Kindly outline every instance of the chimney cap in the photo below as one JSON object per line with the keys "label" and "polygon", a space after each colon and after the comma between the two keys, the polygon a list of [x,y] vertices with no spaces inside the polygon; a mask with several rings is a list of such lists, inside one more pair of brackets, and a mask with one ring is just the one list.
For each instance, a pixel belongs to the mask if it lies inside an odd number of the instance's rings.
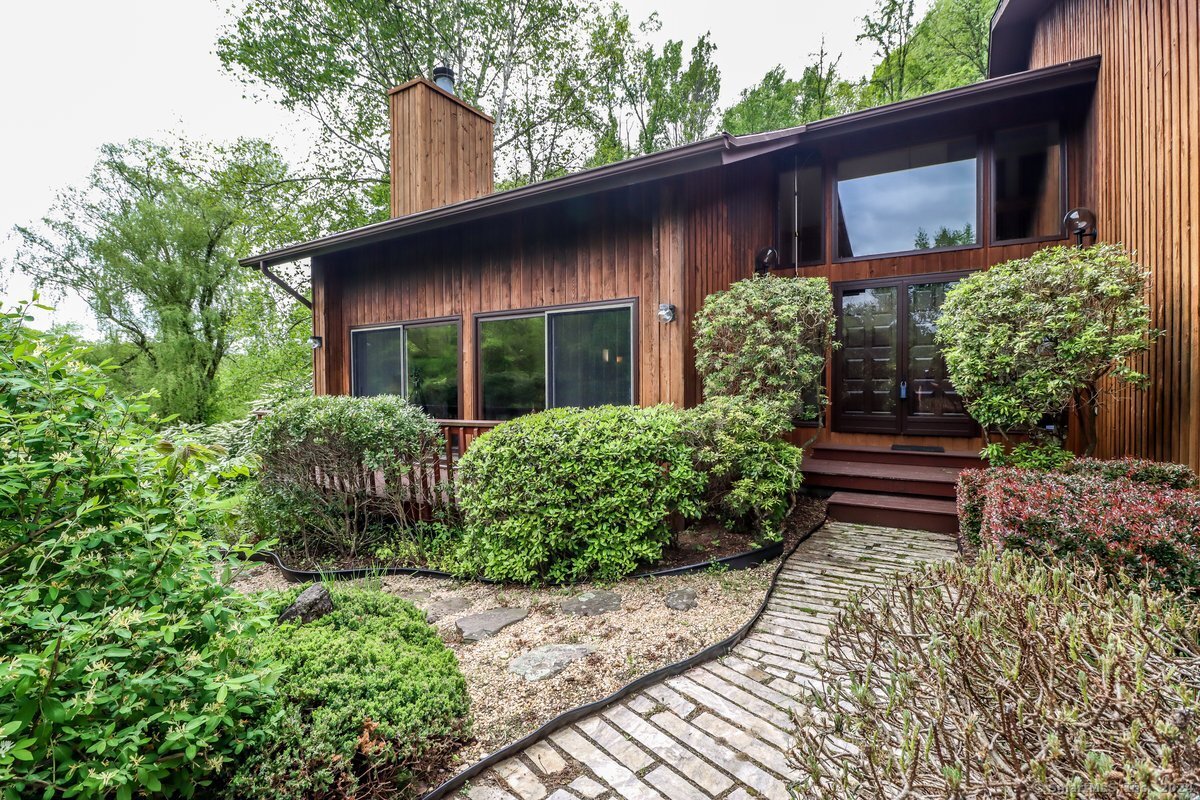
{"label": "chimney cap", "polygon": [[451,94],[455,94],[455,76],[453,70],[448,66],[443,64],[434,68],[432,72],[433,81],[438,87]]}

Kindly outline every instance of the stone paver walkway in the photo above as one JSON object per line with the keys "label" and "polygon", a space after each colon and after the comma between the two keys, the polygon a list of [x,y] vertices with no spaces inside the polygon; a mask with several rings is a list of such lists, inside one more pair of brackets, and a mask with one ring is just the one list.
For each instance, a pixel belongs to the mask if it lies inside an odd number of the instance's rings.
{"label": "stone paver walkway", "polygon": [[475,779],[466,794],[473,800],[687,800],[767,798],[786,800],[793,774],[785,755],[791,744],[792,712],[814,684],[812,665],[840,601],[855,590],[883,582],[890,574],[911,569],[919,563],[953,558],[957,545],[949,535],[829,522],[801,545],[785,564],[764,614],[746,638],[728,655],[668,679],[550,735]]}

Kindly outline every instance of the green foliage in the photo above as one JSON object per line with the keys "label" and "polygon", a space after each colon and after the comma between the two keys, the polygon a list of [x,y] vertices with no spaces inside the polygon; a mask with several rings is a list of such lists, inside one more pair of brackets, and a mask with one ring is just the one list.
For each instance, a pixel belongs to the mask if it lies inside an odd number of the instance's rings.
{"label": "green foliage", "polygon": [[738,102],[726,110],[722,120],[722,130],[735,135],[782,129],[852,111],[858,108],[861,87],[841,77],[838,72],[840,56],[833,57],[826,51],[823,39],[820,50],[812,55],[814,60],[804,67],[800,80],[789,79],[783,67],[778,65],[767,72],[760,83],[742,91]]}
{"label": "green foliage", "polygon": [[827,351],[832,347],[835,321],[830,286],[826,280],[760,276],[734,283],[729,289],[709,295],[695,318],[696,367],[703,380],[706,398],[738,396],[748,401],[769,401],[787,406],[794,417],[809,417],[823,405],[822,381]]}
{"label": "green foliage", "polygon": [[1045,415],[1058,416],[1072,406],[1078,411],[1086,454],[1094,447],[1099,381],[1106,376],[1140,387],[1146,379],[1128,364],[1129,357],[1145,350],[1160,333],[1152,329],[1145,297],[1147,273],[1117,245],[1103,244],[1084,249],[1062,246],[1040,250],[1028,258],[1010,261],[963,279],[947,293],[936,333],[951,377],[970,414],[983,425],[1004,431],[1034,429]]}
{"label": "green foliage", "polygon": [[[247,754],[232,781],[228,794],[234,798],[413,797],[412,780],[427,777],[443,765],[450,748],[469,734],[469,697],[455,657],[413,604],[375,589],[331,588],[334,612],[305,625],[286,624],[256,640],[255,657],[277,664],[282,674],[276,688],[278,701],[256,733],[259,746]],[[296,590],[279,599],[281,608],[296,597]]]}
{"label": "green foliage", "polygon": [[1075,458],[1074,454],[1064,448],[1057,441],[1039,440],[1019,442],[1008,449],[1001,442],[990,442],[983,450],[981,454],[992,467],[1011,467],[1044,470],[1056,470],[1063,467]]}
{"label": "green foliage", "polygon": [[983,552],[977,563],[950,562],[896,578],[887,588],[865,592],[844,604],[817,665],[815,696],[801,698],[802,716],[792,757],[801,774],[798,796],[819,798],[954,797],[1176,798],[1200,781],[1200,618],[1196,605],[1171,594],[1124,582],[1113,585],[1093,568],[1047,567],[1017,554]]}
{"label": "green foliage", "polygon": [[1071,474],[1094,475],[1110,481],[1122,479],[1149,486],[1171,489],[1200,489],[1200,479],[1188,465],[1133,458],[1109,459],[1077,458],[1064,465],[1062,471]]}
{"label": "green foliage", "polygon": [[[173,146],[136,139],[124,145],[105,145],[85,187],[66,192],[39,225],[17,228],[20,245],[14,264],[40,285],[58,292],[76,292],[87,302],[103,330],[136,347],[137,359],[126,366],[137,386],[156,389],[155,410],[197,423],[208,418],[217,373],[232,344],[231,323],[252,296],[275,297],[259,276],[238,266],[236,259],[263,245],[301,238],[306,230],[300,186],[288,180],[287,167],[269,144],[243,139],[225,148],[186,143]],[[258,305],[273,308],[278,300],[260,301]]]}
{"label": "green foliage", "polygon": [[524,416],[502,424],[475,441],[459,463],[459,496],[465,520],[464,556],[488,578],[526,583],[575,581],[588,577],[612,581],[634,571],[639,565],[656,561],[670,538],[669,516],[674,512],[697,517],[704,476],[695,469],[680,413],[667,405],[647,408],[607,406],[588,409],[562,408]]}
{"label": "green foliage", "polygon": [[746,520],[751,521],[751,527],[768,540],[778,540],[782,534],[782,524],[792,507],[793,498],[802,483],[801,464],[804,451],[781,438],[793,429],[790,407],[770,402],[750,402],[738,397],[714,397],[699,406],[685,411],[690,439],[694,448],[697,466],[707,477],[706,507],[721,516],[733,529],[744,529]]}
{"label": "green foliage", "polygon": [[[412,505],[421,499],[437,502],[440,493],[431,484],[430,471],[422,468],[443,452],[439,426],[419,408],[397,396],[384,395],[372,397],[312,396],[286,401],[257,425],[250,446],[261,462],[258,482],[249,495],[247,512],[262,536],[277,539],[282,550],[314,562],[328,557],[351,558],[366,554],[409,525]],[[380,491],[376,472],[389,491]]]}
{"label": "green foliage", "polygon": [[0,314],[0,600],[0,784],[6,797],[189,795],[208,786],[245,748],[244,727],[263,710],[274,671],[243,660],[238,639],[261,630],[266,621],[258,607],[224,586],[217,572],[221,555],[200,533],[224,525],[222,508],[191,477],[197,461],[213,455],[204,447],[162,444],[145,425],[149,411],[142,398],[129,403],[109,392],[102,370],[84,361],[84,353],[69,341],[32,331],[24,309]]}

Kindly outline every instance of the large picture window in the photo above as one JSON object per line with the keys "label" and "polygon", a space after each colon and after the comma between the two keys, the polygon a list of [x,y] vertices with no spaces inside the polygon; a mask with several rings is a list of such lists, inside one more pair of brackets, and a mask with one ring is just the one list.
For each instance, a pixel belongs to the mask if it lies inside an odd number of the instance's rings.
{"label": "large picture window", "polygon": [[490,420],[504,420],[549,407],[573,406],[586,407],[609,404],[624,405],[633,403],[632,307],[626,305],[594,308],[534,312],[527,316],[508,316],[479,320],[480,375],[483,417]]}
{"label": "large picture window", "polygon": [[978,195],[977,145],[973,137],[897,149],[844,160],[837,165],[836,197],[839,258],[850,258],[927,249],[967,246],[977,244]]}
{"label": "large picture window", "polygon": [[1057,122],[998,131],[995,135],[993,184],[994,206],[994,240],[999,241],[1056,238],[1062,234],[1062,219],[1065,212],[1063,192],[1063,162],[1061,138]]}
{"label": "large picture window", "polygon": [[355,330],[351,332],[353,369],[352,391],[359,396],[394,394],[403,396],[435,418],[459,419],[459,327],[457,321],[446,322],[405,324],[383,328]]}

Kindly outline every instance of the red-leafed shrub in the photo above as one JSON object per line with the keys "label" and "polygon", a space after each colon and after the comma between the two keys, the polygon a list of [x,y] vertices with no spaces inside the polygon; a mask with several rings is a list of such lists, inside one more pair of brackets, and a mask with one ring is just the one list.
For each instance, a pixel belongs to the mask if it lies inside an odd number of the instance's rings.
{"label": "red-leafed shrub", "polygon": [[1200,492],[1129,480],[1124,474],[1144,475],[1132,461],[1121,466],[1085,465],[1076,471],[1054,473],[1006,469],[992,470],[967,477],[960,507],[966,526],[978,521],[978,539],[983,545],[1006,549],[1018,549],[1049,560],[1094,559],[1109,572],[1124,570],[1137,577],[1145,576],[1155,585],[1176,590],[1200,589]]}

